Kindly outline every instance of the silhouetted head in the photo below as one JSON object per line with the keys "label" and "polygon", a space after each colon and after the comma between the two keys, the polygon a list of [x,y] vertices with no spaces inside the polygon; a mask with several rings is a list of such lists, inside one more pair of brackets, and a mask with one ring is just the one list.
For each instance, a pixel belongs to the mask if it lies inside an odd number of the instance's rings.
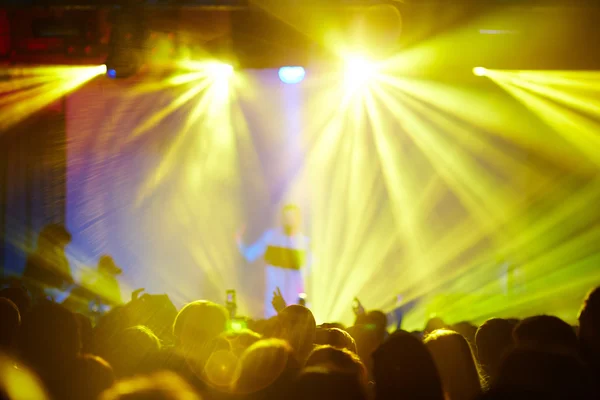
{"label": "silhouetted head", "polygon": [[[197,306],[197,302],[189,303],[195,305],[188,308],[186,306],[179,313],[167,294],[159,295],[154,295],[144,294],[138,299],[127,304],[126,310],[130,323],[126,327],[142,325],[147,327],[162,340],[168,343],[176,341],[173,335],[173,329],[177,318],[180,313],[184,313],[183,316],[190,311],[194,318],[204,313],[199,310],[206,307],[201,307]],[[215,320],[211,323],[210,330],[218,329],[220,324]],[[209,302],[199,302],[211,306],[220,307],[213,303]],[[209,317],[214,314],[219,315],[216,309],[214,313],[208,313]]]}
{"label": "silhouetted head", "polygon": [[[226,330],[228,322],[228,313],[224,307],[208,301],[195,301],[187,305],[178,313],[173,326],[173,332],[179,344],[179,350],[185,359],[188,366],[199,380],[221,380],[221,376],[205,377],[205,368],[211,357],[216,352],[223,351],[230,352],[229,342],[221,336]],[[224,377],[230,380],[231,371]]]}
{"label": "silhouetted head", "polygon": [[542,315],[523,319],[515,328],[513,332],[513,338],[517,347],[535,350],[551,352],[565,353],[577,355],[579,351],[579,347],[576,334],[570,325],[558,318],[553,316]]}
{"label": "silhouetted head", "polygon": [[227,327],[228,317],[227,311],[224,307],[208,301],[194,301],[183,307],[178,313],[173,325],[173,333],[178,342],[185,352],[194,350],[194,348],[201,347],[206,343],[215,338],[225,331]]}
{"label": "silhouetted head", "polygon": [[319,324],[319,328],[327,329],[336,328],[341,330],[345,332],[346,328],[343,324],[338,322],[333,322],[335,323],[324,323],[320,325]]}
{"label": "silhouetted head", "polygon": [[345,373],[338,370],[332,370],[322,367],[311,367],[305,369],[298,378],[294,385],[292,400],[299,400],[367,400],[367,395],[364,387],[354,374]]}
{"label": "silhouetted head", "polygon": [[181,378],[175,374],[170,372],[162,372],[151,375],[142,376],[120,381],[102,395],[99,400],[200,400],[200,398],[189,385]]}
{"label": "silhouetted head", "polygon": [[308,308],[298,305],[292,305],[287,307],[279,313],[277,317],[278,327],[275,337],[286,340],[292,347],[298,359],[302,363],[308,356],[313,349],[316,333],[316,323],[313,314]]}
{"label": "silhouetted head", "polygon": [[439,329],[443,329],[447,328],[447,325],[441,318],[437,317],[433,317],[427,321],[425,328],[423,332],[426,335],[434,331]]}
{"label": "silhouetted head", "polygon": [[205,383],[214,388],[224,391],[229,391],[236,378],[236,372],[238,365],[239,357],[234,354],[231,347],[231,343],[225,338],[220,336],[209,343],[205,348],[204,354],[201,354],[191,362],[188,359],[188,365],[190,365],[193,372]]}
{"label": "silhouetted head", "polygon": [[282,212],[281,217],[284,230],[287,234],[295,234],[300,230],[301,226],[301,213],[299,207],[293,204],[287,204],[282,208]]}
{"label": "silhouetted head", "polygon": [[38,238],[38,249],[43,249],[55,247],[59,248],[63,248],[71,242],[72,238],[70,232],[66,229],[64,225],[60,224],[51,224],[44,226],[41,231]]}
{"label": "silhouetted head", "polygon": [[0,351],[7,353],[11,353],[21,324],[21,317],[17,307],[11,300],[4,298],[0,298]]}
{"label": "silhouetted head", "polygon": [[128,327],[133,325],[128,315],[126,307],[122,306],[118,306],[113,308],[107,313],[100,318],[93,330],[92,347],[92,353],[106,358],[107,351],[114,347],[114,339],[124,330]]}
{"label": "silhouetted head", "polygon": [[300,369],[300,365],[294,356],[293,349],[285,341],[277,339],[267,339],[259,341],[248,348],[241,358],[235,376],[233,388],[235,393],[254,399],[280,399],[288,396],[292,383]]}
{"label": "silhouetted head", "polygon": [[106,361],[99,357],[91,355],[84,355],[78,357],[73,364],[71,370],[66,379],[65,390],[61,398],[71,398],[81,400],[97,400],[100,394],[112,386],[115,381],[115,377],[112,368]]}
{"label": "silhouetted head", "polygon": [[20,287],[11,287],[0,290],[0,298],[5,298],[11,300],[17,307],[21,316],[22,317],[30,311],[32,304],[31,298],[28,293],[24,288]]}
{"label": "silhouetted head", "polygon": [[102,350],[101,354],[112,366],[117,377],[120,378],[148,372],[154,367],[153,363],[161,347],[160,341],[152,331],[143,326],[135,326],[124,330],[113,337],[111,344]]}
{"label": "silhouetted head", "polygon": [[355,376],[365,391],[368,383],[368,374],[365,366],[356,354],[346,349],[341,349],[326,345],[320,346],[314,349],[307,360],[305,366],[308,367],[322,367],[332,371],[337,371],[346,374],[350,374]]}
{"label": "silhouetted head", "polygon": [[[596,287],[586,296],[579,314],[579,336],[582,347],[582,352],[587,362],[593,365],[597,373],[600,373],[600,287]],[[597,377],[600,379],[600,375]]]}
{"label": "silhouetted head", "polygon": [[409,333],[402,331],[397,331],[388,338],[373,354],[374,362],[373,374],[376,384],[376,400],[407,399],[429,399],[444,400],[441,380],[431,354],[420,340]]}
{"label": "silhouetted head", "polygon": [[115,261],[111,256],[107,255],[102,255],[99,259],[97,268],[99,272],[105,273],[109,275],[119,275],[122,273],[122,269],[116,265]]}
{"label": "silhouetted head", "polygon": [[560,354],[521,348],[517,348],[510,352],[503,361],[499,370],[498,376],[492,387],[493,391],[509,393],[529,393],[531,398],[558,399],[591,399],[592,388],[588,372],[580,361],[574,356],[567,354]]}
{"label": "silhouetted head", "polygon": [[260,340],[263,337],[259,334],[248,329],[243,329],[245,330],[228,332],[223,335],[224,338],[228,340],[231,346],[231,349],[235,356],[239,358],[243,353],[246,350],[252,345]]}
{"label": "silhouetted head", "polygon": [[337,328],[317,328],[316,332],[315,343],[317,345],[329,345],[339,349],[346,349],[356,354],[357,352],[356,344],[354,340],[351,335],[347,332]]}
{"label": "silhouetted head", "polygon": [[36,372],[43,374],[47,373],[51,374],[60,368],[63,364],[68,363],[75,359],[79,353],[81,346],[79,327],[75,315],[60,305],[48,302],[35,306],[23,319],[18,340],[18,345],[21,356]]}
{"label": "silhouetted head", "polygon": [[362,323],[370,328],[375,330],[379,337],[382,342],[387,335],[387,326],[388,324],[387,315],[381,311],[375,310],[366,313]]}
{"label": "silhouetted head", "polygon": [[348,328],[348,332],[355,341],[356,344],[357,354],[365,365],[369,373],[369,376],[372,376],[373,366],[373,360],[372,356],[375,351],[383,342],[383,340],[380,334],[374,326],[370,325],[356,325]]}
{"label": "silhouetted head", "polygon": [[21,360],[33,370],[43,382],[51,397],[60,398],[65,385],[66,377],[71,373],[71,366],[79,354],[81,346],[79,327],[74,314],[60,305],[48,302],[44,302],[34,307],[23,319],[17,342]]}
{"label": "silhouetted head", "polygon": [[462,321],[452,325],[451,330],[456,332],[462,335],[468,341],[471,346],[475,346],[475,338],[478,327],[466,321]]}
{"label": "silhouetted head", "polygon": [[479,327],[476,334],[475,340],[477,348],[477,354],[480,365],[488,379],[492,381],[494,380],[503,357],[505,353],[512,349],[513,343],[512,331],[514,326],[510,321],[504,319],[494,318],[488,320]]}
{"label": "silhouetted head", "polygon": [[463,336],[456,332],[450,330],[442,329],[430,333],[425,339],[425,343],[433,358],[441,377],[444,389],[449,398],[453,400],[467,400],[474,399],[481,394],[481,383],[476,363],[469,344]]}

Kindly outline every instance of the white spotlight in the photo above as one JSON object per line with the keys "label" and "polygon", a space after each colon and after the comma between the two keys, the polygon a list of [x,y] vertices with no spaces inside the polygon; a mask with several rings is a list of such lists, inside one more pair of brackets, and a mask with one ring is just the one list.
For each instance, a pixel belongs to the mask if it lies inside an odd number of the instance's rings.
{"label": "white spotlight", "polygon": [[473,69],[473,74],[480,77],[487,76],[488,72],[488,71],[486,68],[482,67],[476,67],[474,68]]}
{"label": "white spotlight", "polygon": [[301,82],[304,78],[306,73],[304,68],[300,66],[284,66],[279,69],[278,73],[280,80],[284,83],[291,84],[295,84]]}

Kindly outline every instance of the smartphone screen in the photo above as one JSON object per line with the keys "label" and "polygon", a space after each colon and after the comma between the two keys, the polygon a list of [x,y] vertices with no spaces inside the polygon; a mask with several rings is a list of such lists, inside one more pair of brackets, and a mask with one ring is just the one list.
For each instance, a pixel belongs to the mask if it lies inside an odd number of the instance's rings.
{"label": "smartphone screen", "polygon": [[228,290],[226,293],[226,303],[229,304],[235,304],[236,302],[236,294],[234,290]]}
{"label": "smartphone screen", "polygon": [[363,315],[365,312],[363,307],[358,298],[355,298],[353,301],[352,305],[355,315]]}
{"label": "smartphone screen", "polygon": [[228,323],[228,330],[231,331],[238,332],[236,331],[241,331],[247,329],[247,323],[244,319],[232,318]]}

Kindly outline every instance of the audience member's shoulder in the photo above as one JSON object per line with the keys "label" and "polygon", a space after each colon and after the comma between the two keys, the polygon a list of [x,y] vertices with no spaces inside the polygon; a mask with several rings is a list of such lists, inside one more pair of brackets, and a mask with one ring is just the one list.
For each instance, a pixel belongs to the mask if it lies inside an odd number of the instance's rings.
{"label": "audience member's shoulder", "polygon": [[12,359],[0,355],[0,399],[7,399],[45,400],[48,398],[46,392],[38,378],[35,374],[22,365],[17,366],[17,363]]}

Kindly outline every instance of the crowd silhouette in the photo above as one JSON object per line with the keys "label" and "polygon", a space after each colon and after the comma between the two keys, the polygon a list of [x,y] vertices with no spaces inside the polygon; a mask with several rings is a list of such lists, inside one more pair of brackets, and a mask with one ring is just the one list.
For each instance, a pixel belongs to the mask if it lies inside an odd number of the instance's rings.
{"label": "crowd silhouette", "polygon": [[[232,328],[231,313],[223,306],[204,300],[193,301],[177,311],[166,296],[134,295],[128,303],[114,307],[95,321],[47,299],[32,297],[26,286],[13,285],[0,291],[0,399],[28,399],[135,400],[139,399],[270,400],[288,399],[299,400],[387,400],[566,399],[600,399],[600,287],[591,291],[582,303],[578,327],[573,327],[555,316],[541,315],[520,320],[493,318],[477,327],[468,323],[450,325],[438,318],[429,321],[421,332],[389,331],[385,313],[376,310],[362,312],[351,327],[334,322],[317,325],[310,309],[300,305],[285,305],[276,294],[273,303],[278,315],[267,320],[246,320],[243,327]],[[45,260],[36,260],[35,265],[43,265]]]}

